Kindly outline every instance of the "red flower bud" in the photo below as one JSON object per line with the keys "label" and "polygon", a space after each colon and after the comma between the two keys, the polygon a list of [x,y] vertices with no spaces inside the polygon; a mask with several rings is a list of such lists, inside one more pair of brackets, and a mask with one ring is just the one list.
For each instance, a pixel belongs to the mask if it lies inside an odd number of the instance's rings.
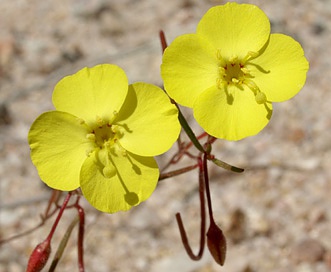
{"label": "red flower bud", "polygon": [[26,272],[39,272],[43,269],[46,264],[51,252],[51,248],[50,239],[47,238],[46,240],[36,246],[36,247],[32,253],[29,260]]}
{"label": "red flower bud", "polygon": [[226,242],[225,237],[221,229],[212,221],[211,221],[209,229],[207,233],[207,245],[210,252],[216,262],[222,266],[223,266],[224,262],[225,262],[226,250]]}

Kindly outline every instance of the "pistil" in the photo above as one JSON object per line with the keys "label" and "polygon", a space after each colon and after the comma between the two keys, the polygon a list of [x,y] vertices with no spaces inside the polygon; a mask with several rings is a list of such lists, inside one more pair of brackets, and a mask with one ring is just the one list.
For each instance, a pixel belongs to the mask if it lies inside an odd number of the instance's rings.
{"label": "pistil", "polygon": [[219,73],[219,76],[216,81],[216,86],[220,89],[226,89],[225,87],[229,85],[234,85],[241,89],[243,89],[242,85],[246,85],[253,93],[255,97],[256,102],[259,104],[263,104],[267,102],[267,98],[265,93],[261,92],[258,87],[252,79],[255,78],[251,74],[251,72],[245,65],[247,61],[258,56],[258,52],[248,52],[246,56],[242,59],[240,59],[235,55],[227,60],[224,59],[221,54],[221,50],[218,49],[216,54],[219,61],[219,65],[218,69]]}

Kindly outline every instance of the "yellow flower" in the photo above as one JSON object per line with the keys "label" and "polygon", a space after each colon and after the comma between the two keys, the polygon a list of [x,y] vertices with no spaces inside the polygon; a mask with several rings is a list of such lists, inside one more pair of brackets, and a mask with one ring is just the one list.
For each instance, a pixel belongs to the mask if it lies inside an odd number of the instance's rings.
{"label": "yellow flower", "polygon": [[282,34],[270,34],[270,23],[264,12],[254,5],[246,4],[229,3],[211,8],[203,17],[199,23],[195,34],[187,34],[177,37],[165,51],[161,68],[161,73],[166,91],[175,101],[184,106],[193,108],[194,117],[206,132],[215,137],[230,140],[237,140],[256,134],[266,126],[272,115],[272,102],[279,102],[290,99],[299,92],[305,82],[309,65],[300,44],[290,37]]}
{"label": "yellow flower", "polygon": [[127,210],[148,198],[155,189],[159,175],[159,170],[156,162],[153,157],[167,151],[178,137],[180,130],[177,108],[170,101],[166,94],[158,87],[144,83],[135,83],[128,86],[128,81],[124,71],[115,65],[104,64],[89,68],[85,68],[70,76],[63,78],[55,87],[52,100],[56,110],[41,114],[32,125],[28,136],[32,160],[41,178],[46,184],[55,189],[67,191],[76,190],[79,186],[87,200],[97,209],[106,212],[112,213],[122,210]]}

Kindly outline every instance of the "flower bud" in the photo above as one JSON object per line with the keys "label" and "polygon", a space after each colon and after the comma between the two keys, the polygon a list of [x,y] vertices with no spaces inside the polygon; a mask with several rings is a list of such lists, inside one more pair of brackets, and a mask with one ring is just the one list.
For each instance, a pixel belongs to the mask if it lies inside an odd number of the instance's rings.
{"label": "flower bud", "polygon": [[46,240],[36,246],[36,247],[32,253],[29,260],[26,272],[38,272],[42,270],[46,264],[51,252],[51,248],[50,239],[47,238]]}
{"label": "flower bud", "polygon": [[207,233],[207,242],[208,248],[215,261],[222,266],[224,265],[226,254],[226,242],[225,237],[221,229],[212,221],[210,225],[209,229]]}

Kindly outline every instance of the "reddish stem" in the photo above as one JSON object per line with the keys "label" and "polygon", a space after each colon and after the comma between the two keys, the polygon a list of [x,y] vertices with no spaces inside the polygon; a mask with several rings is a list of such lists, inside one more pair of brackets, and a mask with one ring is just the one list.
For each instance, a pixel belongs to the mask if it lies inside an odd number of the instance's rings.
{"label": "reddish stem", "polygon": [[206,221],[205,209],[204,188],[204,173],[203,175],[204,170],[201,158],[198,158],[199,174],[199,186],[200,208],[201,216],[200,237],[200,246],[199,251],[197,255],[194,254],[192,250],[189,242],[187,236],[181,217],[180,213],[177,213],[176,216],[177,223],[179,228],[182,241],[182,242],[187,253],[192,260],[200,260],[203,254],[205,242],[205,233],[206,225],[205,221]]}
{"label": "reddish stem", "polygon": [[71,197],[72,193],[70,192],[69,192],[66,197],[61,207],[57,217],[48,236],[46,239],[49,240],[51,240],[53,236],[57,226],[67,205]]}
{"label": "reddish stem", "polygon": [[208,210],[209,214],[210,222],[213,223],[214,223],[213,213],[212,208],[211,197],[210,193],[209,180],[207,164],[207,158],[208,154],[206,153],[204,153],[203,156],[203,162],[204,174],[205,188],[207,199]]}
{"label": "reddish stem", "polygon": [[85,216],[84,209],[77,203],[76,202],[76,206],[79,217],[79,221],[78,240],[78,262],[79,270],[80,272],[84,272],[85,271],[84,266],[84,259],[83,261],[84,253],[84,249],[83,245],[84,237]]}

